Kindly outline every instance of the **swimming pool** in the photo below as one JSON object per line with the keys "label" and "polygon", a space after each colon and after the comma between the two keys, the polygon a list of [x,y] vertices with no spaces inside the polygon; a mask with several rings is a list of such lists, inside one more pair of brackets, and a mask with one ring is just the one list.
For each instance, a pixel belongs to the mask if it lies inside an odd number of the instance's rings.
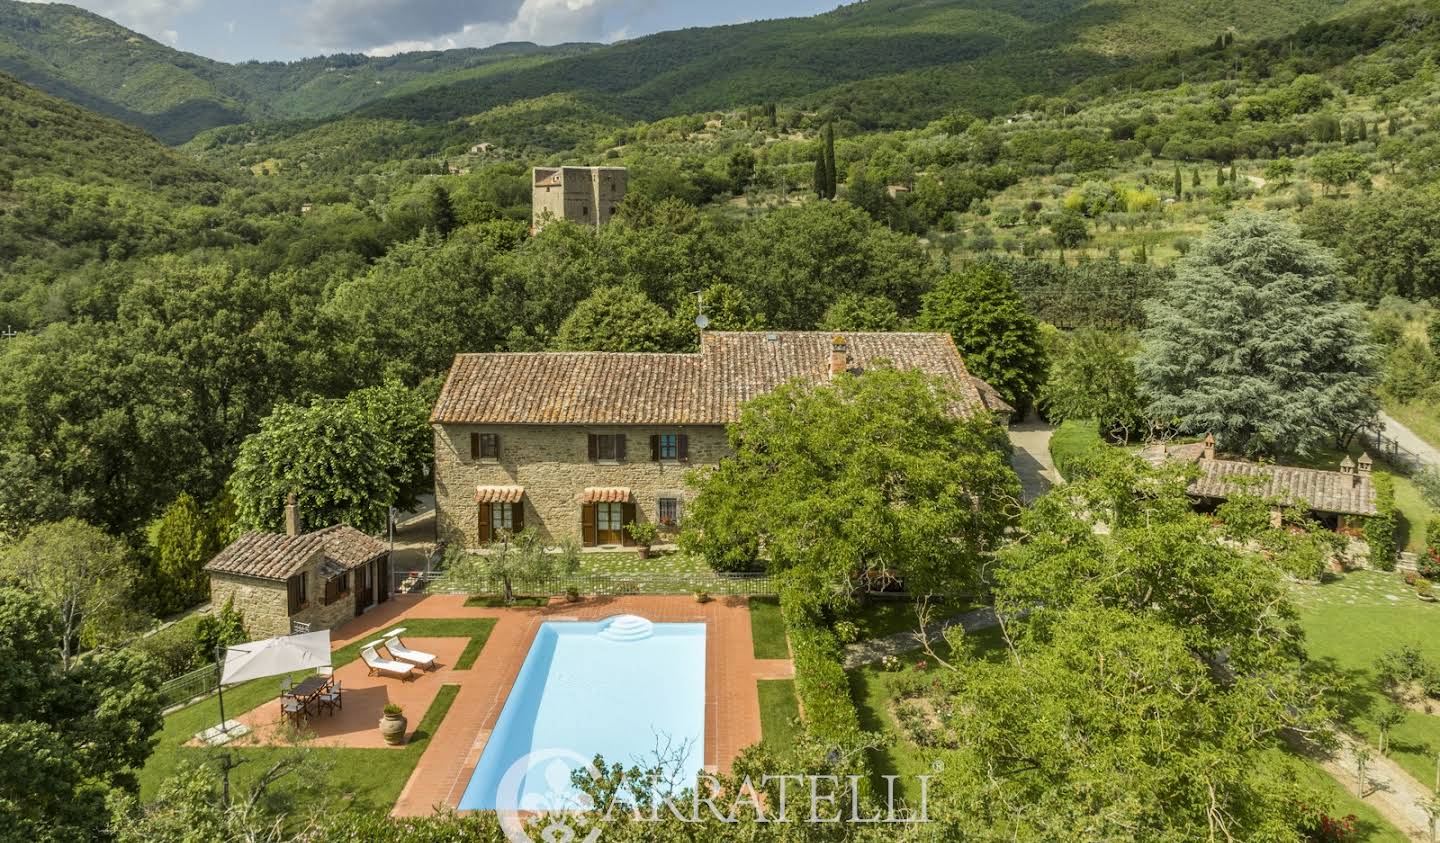
{"label": "swimming pool", "polygon": [[552,621],[541,625],[458,807],[463,810],[533,810],[555,807],[557,789],[570,788],[567,775],[557,775],[556,757],[570,758],[564,769],[571,769],[601,753],[607,763],[651,765],[658,744],[689,750],[680,766],[682,781],[693,782],[704,761],[705,623],[656,623],[631,615],[621,615],[597,622]]}

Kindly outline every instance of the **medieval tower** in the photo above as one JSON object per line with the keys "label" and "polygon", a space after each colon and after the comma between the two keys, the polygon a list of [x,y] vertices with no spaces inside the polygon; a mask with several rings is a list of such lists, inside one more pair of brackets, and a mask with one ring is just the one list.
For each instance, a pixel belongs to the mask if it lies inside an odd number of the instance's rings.
{"label": "medieval tower", "polygon": [[533,168],[532,232],[539,232],[549,221],[565,219],[580,225],[597,227],[608,223],[626,195],[628,172],[622,167],[561,167],[557,168]]}

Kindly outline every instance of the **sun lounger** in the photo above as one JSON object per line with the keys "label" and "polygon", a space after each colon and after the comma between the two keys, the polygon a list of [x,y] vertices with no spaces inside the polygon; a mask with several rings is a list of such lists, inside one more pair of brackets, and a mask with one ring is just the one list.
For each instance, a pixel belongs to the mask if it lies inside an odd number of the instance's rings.
{"label": "sun lounger", "polygon": [[436,665],[436,656],[425,652],[412,650],[403,644],[398,636],[391,636],[385,640],[386,649],[393,658],[419,666],[427,670],[434,669]]}
{"label": "sun lounger", "polygon": [[374,646],[368,646],[361,650],[361,656],[369,671],[369,675],[384,674],[392,675],[402,679],[407,679],[413,677],[414,667],[410,664],[380,657]]}

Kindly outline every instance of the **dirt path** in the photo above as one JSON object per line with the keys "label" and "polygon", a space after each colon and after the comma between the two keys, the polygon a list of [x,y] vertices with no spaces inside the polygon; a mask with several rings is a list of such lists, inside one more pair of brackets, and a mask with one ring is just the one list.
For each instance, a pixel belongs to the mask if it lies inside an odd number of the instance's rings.
{"label": "dirt path", "polygon": [[1027,505],[1061,481],[1050,455],[1049,444],[1054,428],[1042,422],[1028,421],[1010,427],[1008,434],[1013,447],[1012,464],[1022,483],[1022,496]]}
{"label": "dirt path", "polygon": [[1397,442],[1404,448],[1416,455],[1423,461],[1433,466],[1440,465],[1440,452],[1404,425],[1389,415],[1382,412],[1379,417],[1384,426],[1384,434]]}
{"label": "dirt path", "polygon": [[1432,798],[1430,791],[1391,760],[1373,750],[1367,773],[1367,793],[1362,795],[1357,790],[1355,750],[1362,743],[1348,734],[1340,733],[1341,745],[1331,757],[1317,760],[1320,766],[1345,788],[1383,816],[1389,822],[1415,840],[1428,840],[1428,816],[1421,806]]}

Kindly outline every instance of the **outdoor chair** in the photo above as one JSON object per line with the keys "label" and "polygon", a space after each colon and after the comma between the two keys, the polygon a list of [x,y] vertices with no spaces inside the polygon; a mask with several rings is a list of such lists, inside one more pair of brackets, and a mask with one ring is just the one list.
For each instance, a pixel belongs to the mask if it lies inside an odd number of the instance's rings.
{"label": "outdoor chair", "polygon": [[281,699],[282,716],[290,720],[298,727],[302,718],[306,713],[306,708],[303,702],[293,697],[286,696]]}
{"label": "outdoor chair", "polygon": [[413,650],[404,645],[398,636],[391,636],[385,640],[386,649],[393,658],[413,664],[427,670],[433,670],[436,666],[436,656],[422,651]]}
{"label": "outdoor chair", "polygon": [[326,690],[322,692],[318,698],[318,705],[323,710],[328,710],[332,716],[336,708],[343,710],[342,689],[340,680],[334,680]]}
{"label": "outdoor chair", "polygon": [[282,679],[280,683],[280,696],[282,701],[293,697],[292,691],[293,687],[293,681],[291,677],[287,676]]}
{"label": "outdoor chair", "polygon": [[367,667],[371,676],[378,674],[394,676],[403,680],[412,678],[414,674],[414,668],[411,664],[391,659],[382,658],[378,653],[375,646],[371,645],[362,649],[361,656]]}

